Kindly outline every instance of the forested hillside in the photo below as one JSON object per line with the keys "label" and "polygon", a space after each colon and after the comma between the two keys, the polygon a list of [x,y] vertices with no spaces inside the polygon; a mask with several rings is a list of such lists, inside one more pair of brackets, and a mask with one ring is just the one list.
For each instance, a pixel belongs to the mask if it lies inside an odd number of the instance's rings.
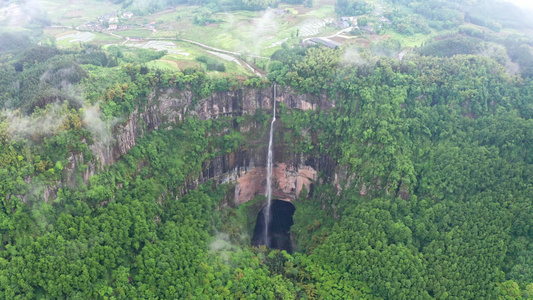
{"label": "forested hillside", "polygon": [[[533,58],[530,38],[519,35],[500,36],[480,30],[473,24],[517,26],[496,20],[494,5],[459,6],[457,1],[388,1],[399,6],[390,17],[394,26],[418,24],[430,31],[462,26],[407,52],[398,59],[401,42],[393,38],[373,43],[366,49],[353,44],[333,49],[318,45],[284,44],[270,58],[266,77],[244,76],[197,67],[171,71],[148,64],[168,53],[117,45],[82,44],[64,49],[51,43],[36,44],[34,37],[4,32],[0,37],[0,299],[533,299]],[[278,101],[274,164],[286,164],[289,157],[310,168],[314,160],[325,162],[308,188],[305,184],[292,202],[296,209],[291,230],[294,253],[250,245],[255,222],[266,198],[260,193],[244,204],[235,201],[239,176],[254,169],[236,169],[222,181],[220,174],[236,165],[240,154],[263,153],[268,141],[273,102]],[[370,2],[350,0],[337,2],[339,13],[365,13],[374,9]],[[163,6],[181,4],[231,5],[226,1],[152,1]],[[241,1],[245,9],[259,9],[278,2]],[[404,14],[406,7],[426,17],[422,25]],[[244,95],[257,95],[254,104],[243,105]],[[440,2],[439,16],[428,13]],[[128,1],[113,1],[129,7]],[[472,25],[462,25],[468,17]]]}
{"label": "forested hillside", "polygon": [[402,61],[361,56],[356,65],[342,66],[341,51],[310,49],[302,52],[288,51],[277,55],[282,63],[273,68],[270,74],[271,79],[293,85],[304,91],[326,91],[336,99],[337,109],[326,114],[319,112],[300,113],[295,111],[283,116],[283,121],[296,129],[304,128],[318,135],[318,144],[294,132],[292,139],[299,140],[303,151],[328,152],[353,170],[356,191],[347,190],[341,195],[342,217],[324,244],[317,246],[310,258],[332,266],[338,272],[352,273],[369,284],[371,289],[383,298],[418,297],[497,298],[500,293],[514,289],[517,296],[522,296],[517,287],[525,288],[531,281],[525,255],[531,241],[528,221],[531,210],[532,158],[531,81],[510,75],[495,60],[469,55],[440,58],[414,56]]}

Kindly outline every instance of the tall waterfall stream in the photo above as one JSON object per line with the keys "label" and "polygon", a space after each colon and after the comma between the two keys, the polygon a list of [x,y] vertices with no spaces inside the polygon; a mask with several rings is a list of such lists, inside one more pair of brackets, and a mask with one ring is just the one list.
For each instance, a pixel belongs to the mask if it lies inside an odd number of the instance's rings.
{"label": "tall waterfall stream", "polygon": [[273,118],[271,122],[270,134],[269,141],[267,163],[267,182],[266,191],[267,203],[265,208],[264,217],[265,218],[264,223],[265,224],[264,231],[264,245],[270,248],[269,232],[268,232],[271,219],[271,212],[272,190],[272,183],[273,161],[273,142],[274,128],[274,124],[276,120],[276,85],[274,82],[273,109]]}
{"label": "tall waterfall stream", "polygon": [[293,216],[295,212],[295,206],[290,202],[272,198],[273,157],[274,129],[276,118],[276,85],[274,82],[273,99],[273,117],[271,123],[268,150],[266,187],[265,191],[267,202],[258,214],[252,240],[252,246],[258,246],[263,245],[269,248],[283,250],[292,253],[294,245],[290,233],[290,229],[293,224]]}

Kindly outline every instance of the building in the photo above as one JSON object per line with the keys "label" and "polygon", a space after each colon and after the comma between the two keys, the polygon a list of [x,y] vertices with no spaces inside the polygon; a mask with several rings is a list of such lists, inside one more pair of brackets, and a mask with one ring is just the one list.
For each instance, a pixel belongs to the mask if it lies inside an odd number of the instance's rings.
{"label": "building", "polygon": [[345,29],[350,27],[350,23],[347,21],[337,20],[335,23],[335,27],[338,28],[343,28]]}
{"label": "building", "polygon": [[369,34],[375,34],[375,30],[374,30],[373,26],[368,25],[366,26],[362,26],[360,27],[361,31]]}
{"label": "building", "polygon": [[115,12],[111,13],[109,13],[98,17],[98,22],[102,23],[106,22],[111,23],[118,22],[117,13]]}
{"label": "building", "polygon": [[156,29],[157,27],[156,22],[150,22],[150,23],[143,25],[143,27],[152,29]]}
{"label": "building", "polygon": [[134,13],[132,12],[123,12],[122,16],[125,18],[132,18],[134,15]]}
{"label": "building", "polygon": [[310,41],[310,44],[316,44],[314,45],[320,44],[327,47],[332,49],[336,49],[340,47],[341,45],[341,44],[326,38],[312,38],[308,41]]}
{"label": "building", "polygon": [[391,24],[392,26],[392,23],[388,18],[384,17],[380,17],[379,20],[382,24],[385,24],[390,26]]}
{"label": "building", "polygon": [[108,28],[108,30],[117,30],[118,26],[117,24],[110,24]]}
{"label": "building", "polygon": [[101,32],[103,30],[102,26],[98,23],[94,22],[90,22],[81,26],[82,29],[87,30],[96,31]]}

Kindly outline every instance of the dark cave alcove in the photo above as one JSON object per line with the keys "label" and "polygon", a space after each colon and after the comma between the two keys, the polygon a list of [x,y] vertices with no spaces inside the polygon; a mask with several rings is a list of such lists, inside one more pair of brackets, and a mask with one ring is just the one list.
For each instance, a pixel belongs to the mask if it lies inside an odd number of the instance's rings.
{"label": "dark cave alcove", "polygon": [[253,246],[267,245],[270,248],[282,250],[292,253],[293,247],[291,237],[289,232],[291,227],[294,223],[293,220],[293,216],[296,210],[294,206],[291,202],[274,199],[271,203],[271,221],[269,225],[269,230],[268,243],[265,243],[264,232],[265,227],[264,212],[265,206],[258,214],[256,224],[251,242]]}

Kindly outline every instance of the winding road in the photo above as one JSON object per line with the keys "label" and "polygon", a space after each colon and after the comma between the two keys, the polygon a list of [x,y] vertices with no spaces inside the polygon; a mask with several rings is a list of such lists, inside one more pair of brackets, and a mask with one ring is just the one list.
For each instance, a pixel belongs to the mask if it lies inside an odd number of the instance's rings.
{"label": "winding road", "polygon": [[201,47],[218,52],[232,55],[241,56],[243,55],[246,56],[254,58],[267,59],[271,59],[268,57],[266,57],[255,55],[241,53],[229,51],[213,47],[194,41],[180,38],[179,40],[190,43],[195,44]]}

